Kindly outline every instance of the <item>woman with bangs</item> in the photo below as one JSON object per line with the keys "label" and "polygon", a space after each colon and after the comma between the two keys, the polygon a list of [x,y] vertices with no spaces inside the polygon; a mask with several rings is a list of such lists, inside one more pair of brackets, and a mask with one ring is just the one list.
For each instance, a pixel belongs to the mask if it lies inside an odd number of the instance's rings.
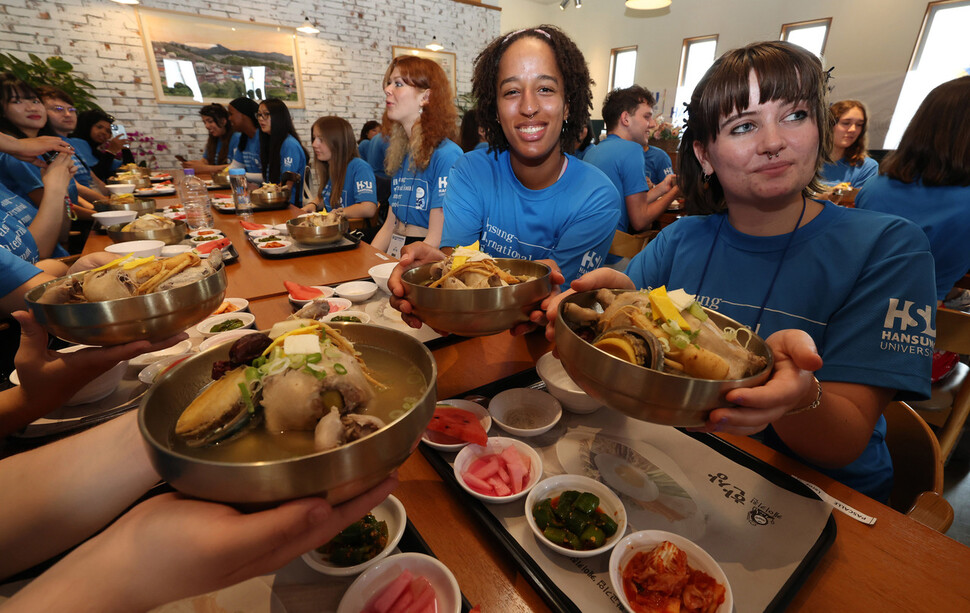
{"label": "woman with bangs", "polygon": [[181,163],[184,168],[192,168],[196,174],[216,174],[228,166],[232,161],[232,154],[238,146],[240,136],[233,128],[228,110],[220,104],[214,103],[203,106],[199,111],[208,135],[202,159],[190,160]]}
{"label": "woman with bangs", "polygon": [[453,165],[463,152],[451,139],[456,129],[457,114],[450,85],[442,68],[433,61],[413,56],[401,56],[393,59],[385,74],[384,83],[386,106],[382,122],[382,134],[388,141],[384,162],[385,171],[392,179],[388,216],[372,243],[374,247],[398,257],[404,244],[423,242],[435,249],[440,243],[444,217],[442,209],[448,185],[448,175]]}
{"label": "woman with bangs", "polygon": [[[894,216],[842,207],[808,198],[819,189],[818,173],[831,136],[824,99],[824,75],[818,58],[800,47],[783,42],[761,42],[728,52],[714,63],[692,93],[687,127],[680,148],[678,175],[689,215],[668,226],[631,261],[626,274],[600,268],[571,284],[574,291],[602,288],[683,288],[706,307],[731,317],[766,338],[776,361],[770,378],[763,386],[730,390],[725,397],[734,407],[713,409],[703,430],[748,434],[763,432],[763,442],[878,500],[887,501],[892,484],[892,467],[885,441],[884,407],[895,397],[928,397],[935,308],[932,258],[926,238],[914,224]],[[548,300],[546,317],[554,316],[559,297]]]}
{"label": "woman with bangs", "polygon": [[314,165],[318,183],[316,194],[302,209],[307,212],[325,211],[337,211],[349,218],[371,218],[377,213],[375,177],[370,165],[359,157],[352,127],[346,120],[335,116],[325,116],[316,120],[311,130]]}
{"label": "woman with bangs", "polygon": [[[282,100],[271,98],[259,103],[256,115],[260,130],[259,145],[261,168],[264,181],[291,188],[290,204],[298,207],[302,206],[302,193],[303,179],[306,168],[306,154],[292,121],[288,108]],[[284,180],[284,175],[288,172],[297,174],[297,179]]]}
{"label": "woman with bangs", "polygon": [[878,172],[878,164],[867,154],[868,140],[867,136],[868,118],[868,111],[865,105],[857,100],[843,100],[833,104],[829,109],[834,122],[832,142],[828,157],[833,161],[825,163],[820,174],[824,182],[831,185],[848,182],[853,188],[860,188]]}

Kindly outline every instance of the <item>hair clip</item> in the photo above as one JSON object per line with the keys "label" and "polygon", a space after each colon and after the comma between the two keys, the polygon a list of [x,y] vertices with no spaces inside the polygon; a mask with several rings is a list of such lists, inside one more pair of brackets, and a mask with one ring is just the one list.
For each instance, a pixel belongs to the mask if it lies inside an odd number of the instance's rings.
{"label": "hair clip", "polygon": [[539,28],[530,29],[526,28],[527,29],[520,29],[516,31],[510,33],[503,39],[502,44],[505,44],[510,39],[524,32],[531,31],[544,35],[547,39],[551,41],[551,35],[547,32]]}

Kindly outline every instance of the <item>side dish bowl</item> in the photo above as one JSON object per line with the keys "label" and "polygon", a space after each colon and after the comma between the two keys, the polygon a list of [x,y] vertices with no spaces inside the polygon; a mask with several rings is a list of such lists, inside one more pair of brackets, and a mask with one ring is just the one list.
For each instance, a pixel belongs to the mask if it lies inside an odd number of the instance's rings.
{"label": "side dish bowl", "polygon": [[505,390],[494,396],[487,407],[493,420],[501,429],[514,436],[525,437],[537,436],[548,431],[558,423],[562,416],[562,409],[558,400],[548,393],[528,388],[514,388]]}
{"label": "side dish bowl", "polygon": [[[609,487],[598,481],[584,476],[568,474],[561,474],[543,480],[530,491],[525,502],[525,517],[536,538],[543,546],[568,557],[592,557],[609,551],[622,539],[627,527],[627,517],[625,509],[619,498]],[[533,516],[533,508],[545,498],[555,499],[567,490],[592,493],[600,499],[599,508],[617,523],[616,534],[606,539],[601,547],[589,550],[575,550],[557,545],[547,539],[539,528]]]}
{"label": "side dish bowl", "polygon": [[433,329],[464,336],[481,336],[499,333],[510,329],[517,324],[529,321],[529,315],[551,291],[550,268],[544,264],[527,260],[507,259],[496,259],[495,263],[512,274],[534,276],[533,280],[509,286],[475,289],[456,289],[430,288],[426,286],[431,280],[431,264],[426,264],[406,271],[402,276],[405,297],[413,306],[413,313]]}
{"label": "side dish bowl", "polygon": [[457,581],[451,571],[441,562],[435,558],[424,554],[409,552],[390,556],[370,567],[351,584],[340,601],[336,613],[360,613],[374,596],[380,592],[406,570],[410,571],[415,578],[421,576],[427,578],[436,595],[437,604],[436,613],[460,613],[462,604],[461,594]]}
{"label": "side dish bowl", "polygon": [[571,379],[559,359],[554,356],[552,352],[548,352],[539,358],[536,364],[537,373],[544,383],[548,392],[558,399],[564,410],[577,414],[586,414],[594,412],[603,406],[602,402],[590,396]]}
{"label": "side dish bowl", "polygon": [[[196,330],[204,337],[209,337],[217,335],[223,332],[228,332],[237,329],[253,328],[255,317],[251,313],[243,312],[232,312],[212,316],[204,320],[196,326]],[[241,323],[235,328],[213,331],[212,328],[231,320],[237,320]]]}
{"label": "side dish bowl", "polygon": [[324,574],[332,576],[351,576],[359,574],[388,556],[401,540],[407,523],[406,511],[402,503],[391,494],[379,505],[370,511],[378,522],[382,521],[386,522],[388,532],[386,545],[375,557],[365,562],[351,566],[338,566],[334,564],[316,549],[303,554],[302,558],[309,567]]}
{"label": "side dish bowl", "polygon": [[300,217],[286,221],[287,232],[289,233],[293,240],[300,244],[310,246],[316,246],[328,244],[336,242],[341,239],[348,228],[348,223],[345,217],[339,215],[337,223],[321,226],[313,226],[299,225]]}
{"label": "side dish bowl", "polygon": [[166,245],[174,245],[180,242],[186,237],[187,226],[184,220],[173,220],[173,225],[167,228],[152,230],[130,230],[126,231],[122,229],[126,224],[119,223],[105,228],[110,239],[115,243],[119,243],[140,240],[156,240],[161,241]]}
{"label": "side dish bowl", "polygon": [[[485,502],[502,504],[518,500],[527,495],[536,485],[541,480],[543,472],[543,465],[541,457],[536,450],[526,443],[515,439],[503,437],[489,437],[485,447],[475,444],[469,444],[463,447],[455,458],[453,467],[456,480],[465,491],[476,498]],[[475,461],[484,456],[500,453],[510,446],[515,447],[517,451],[529,461],[530,469],[528,479],[520,492],[515,493],[504,496],[492,496],[478,492],[468,486],[463,477]]]}

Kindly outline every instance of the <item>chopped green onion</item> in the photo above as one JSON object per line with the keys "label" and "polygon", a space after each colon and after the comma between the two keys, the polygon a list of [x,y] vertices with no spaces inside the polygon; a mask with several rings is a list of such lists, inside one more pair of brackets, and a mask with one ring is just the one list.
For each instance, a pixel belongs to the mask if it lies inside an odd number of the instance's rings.
{"label": "chopped green onion", "polygon": [[252,401],[252,397],[249,390],[248,386],[244,383],[239,383],[238,386],[240,390],[243,402],[245,403],[247,410],[250,414],[255,414],[255,407]]}
{"label": "chopped green onion", "polygon": [[245,374],[246,382],[250,383],[256,379],[260,378],[259,369],[252,367],[246,367]]}
{"label": "chopped green onion", "polygon": [[264,356],[260,356],[253,360],[252,365],[254,367],[258,368],[262,366],[267,363],[268,359]]}
{"label": "chopped green onion", "polygon": [[682,349],[686,348],[690,343],[689,337],[685,333],[681,332],[671,336],[671,341],[677,348]]}
{"label": "chopped green onion", "polygon": [[348,371],[347,370],[345,366],[340,363],[336,363],[334,366],[334,369],[336,373],[342,375],[346,375]]}
{"label": "chopped green onion", "polygon": [[690,305],[688,309],[689,313],[701,321],[706,321],[708,317],[703,308],[699,303],[695,301]]}
{"label": "chopped green onion", "polygon": [[303,371],[313,376],[319,380],[325,379],[326,375],[325,371],[320,371],[313,369],[308,366],[304,368],[303,367]]}
{"label": "chopped green onion", "polygon": [[406,410],[396,409],[398,410],[393,410],[389,412],[388,416],[391,421],[395,420],[406,413]]}
{"label": "chopped green onion", "polygon": [[309,364],[313,364],[317,363],[321,361],[323,357],[321,353],[313,353],[315,354],[310,354],[306,356],[306,362]]}

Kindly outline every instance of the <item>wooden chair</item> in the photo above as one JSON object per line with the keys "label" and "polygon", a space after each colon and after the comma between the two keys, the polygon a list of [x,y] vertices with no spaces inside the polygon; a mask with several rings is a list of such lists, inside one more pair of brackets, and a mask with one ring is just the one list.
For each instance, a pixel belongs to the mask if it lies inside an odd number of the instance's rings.
{"label": "wooden chair", "polygon": [[[938,427],[937,434],[944,464],[948,461],[950,455],[958,442],[970,411],[970,376],[965,368],[959,368],[959,372],[953,373],[942,382],[953,387],[952,402],[949,406],[933,406],[928,402],[914,403],[914,407],[925,421]],[[949,351],[964,355],[970,354],[970,313],[940,307],[937,312],[936,325],[937,332],[935,348],[941,351]],[[962,381],[957,382],[950,377],[962,377]]]}
{"label": "wooden chair", "polygon": [[637,234],[631,234],[618,230],[614,233],[614,238],[609,250],[609,255],[615,255],[622,258],[631,258],[638,254],[648,242],[657,235],[658,231],[650,230]]}
{"label": "wooden chair", "polygon": [[938,441],[930,428],[908,404],[901,402],[891,402],[884,412],[887,422],[886,442],[894,465],[894,483],[889,502],[890,506],[932,529],[945,533],[952,523],[954,516],[953,509],[942,496],[943,486],[943,463]]}

